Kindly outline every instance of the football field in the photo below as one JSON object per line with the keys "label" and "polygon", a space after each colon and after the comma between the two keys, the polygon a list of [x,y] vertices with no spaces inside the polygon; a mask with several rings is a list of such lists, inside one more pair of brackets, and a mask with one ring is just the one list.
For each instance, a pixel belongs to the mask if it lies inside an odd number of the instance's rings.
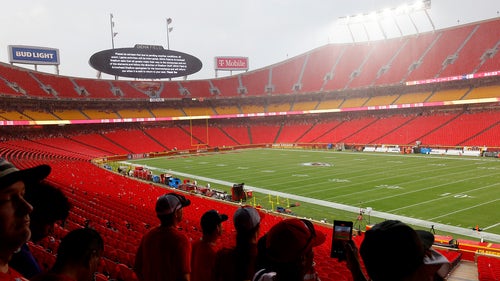
{"label": "football field", "polygon": [[[187,178],[198,181],[198,185],[210,184],[212,188],[229,191],[233,183],[245,183],[245,187],[254,191],[254,197],[246,203],[260,205],[268,209],[275,209],[279,205],[298,215],[332,223],[334,219],[351,220],[360,227],[366,224],[379,222],[385,219],[399,219],[422,228],[430,228],[433,224],[437,232],[451,233],[455,236],[480,238],[484,236],[491,241],[496,241],[500,234],[500,160],[495,158],[423,155],[410,155],[358,152],[338,152],[321,150],[261,149],[249,149],[226,152],[135,160],[127,162],[150,167],[155,174],[170,173],[182,179]],[[481,233],[473,230],[477,226],[482,229]]]}

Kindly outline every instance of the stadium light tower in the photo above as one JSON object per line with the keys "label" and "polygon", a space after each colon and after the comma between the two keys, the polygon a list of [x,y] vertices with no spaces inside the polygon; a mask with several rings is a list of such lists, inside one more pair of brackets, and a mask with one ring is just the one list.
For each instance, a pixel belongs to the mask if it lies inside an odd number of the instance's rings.
{"label": "stadium light tower", "polygon": [[114,46],[114,39],[118,33],[116,32],[114,32],[114,26],[115,24],[113,20],[114,17],[112,13],[110,13],[110,23],[111,37],[112,49],[116,48]]}
{"label": "stadium light tower", "polygon": [[170,27],[171,22],[172,24],[172,19],[170,18],[166,18],[166,24],[167,32],[166,30],[167,42],[167,49],[170,50],[169,41],[169,33],[173,31],[173,27]]}
{"label": "stadium light tower", "polygon": [[411,4],[404,4],[398,7],[394,8],[390,8],[369,13],[340,17],[338,18],[343,20],[348,29],[352,39],[355,43],[355,39],[351,27],[352,24],[361,24],[364,30],[366,36],[370,41],[370,36],[365,25],[366,23],[373,22],[377,23],[380,30],[382,34],[385,39],[387,38],[387,34],[380,22],[381,20],[386,19],[391,19],[394,21],[397,28],[401,36],[403,36],[403,33],[396,19],[396,15],[408,15],[409,18],[415,29],[418,35],[419,31],[411,15],[419,11],[423,11],[427,17],[431,25],[433,30],[435,31],[435,26],[427,10],[431,9],[431,0],[419,0]]}

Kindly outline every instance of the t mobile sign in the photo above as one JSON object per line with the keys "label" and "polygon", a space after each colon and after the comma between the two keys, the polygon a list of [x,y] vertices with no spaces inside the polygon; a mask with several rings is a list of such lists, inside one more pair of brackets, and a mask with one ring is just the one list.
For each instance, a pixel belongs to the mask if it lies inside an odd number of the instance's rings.
{"label": "t mobile sign", "polygon": [[215,70],[248,70],[249,68],[249,62],[248,57],[215,57]]}

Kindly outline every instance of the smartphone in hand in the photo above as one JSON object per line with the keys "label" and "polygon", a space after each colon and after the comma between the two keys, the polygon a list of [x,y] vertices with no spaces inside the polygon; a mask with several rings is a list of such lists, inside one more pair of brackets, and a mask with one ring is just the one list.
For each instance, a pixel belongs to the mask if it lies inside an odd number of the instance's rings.
{"label": "smartphone in hand", "polygon": [[348,241],[352,240],[352,236],[353,222],[349,221],[344,221],[334,220],[332,240],[331,255],[332,258],[336,258],[339,260],[346,260],[345,245]]}

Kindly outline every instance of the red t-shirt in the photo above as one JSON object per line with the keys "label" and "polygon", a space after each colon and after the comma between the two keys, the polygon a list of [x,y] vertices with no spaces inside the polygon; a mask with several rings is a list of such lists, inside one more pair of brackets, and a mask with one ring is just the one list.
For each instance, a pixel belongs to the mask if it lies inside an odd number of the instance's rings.
{"label": "red t-shirt", "polygon": [[153,229],[143,237],[137,252],[134,269],[139,279],[148,281],[183,280],[183,276],[191,272],[190,260],[191,258],[191,244],[186,235],[176,229],[169,227],[164,227],[160,226]]}
{"label": "red t-shirt", "polygon": [[7,273],[0,272],[0,281],[27,281],[29,280],[25,278],[19,273],[13,269],[11,268],[9,268],[7,272]]}
{"label": "red t-shirt", "polygon": [[216,247],[215,243],[208,243],[200,239],[192,244],[191,270],[191,281],[208,281],[213,280],[212,274],[215,262],[216,251]]}

